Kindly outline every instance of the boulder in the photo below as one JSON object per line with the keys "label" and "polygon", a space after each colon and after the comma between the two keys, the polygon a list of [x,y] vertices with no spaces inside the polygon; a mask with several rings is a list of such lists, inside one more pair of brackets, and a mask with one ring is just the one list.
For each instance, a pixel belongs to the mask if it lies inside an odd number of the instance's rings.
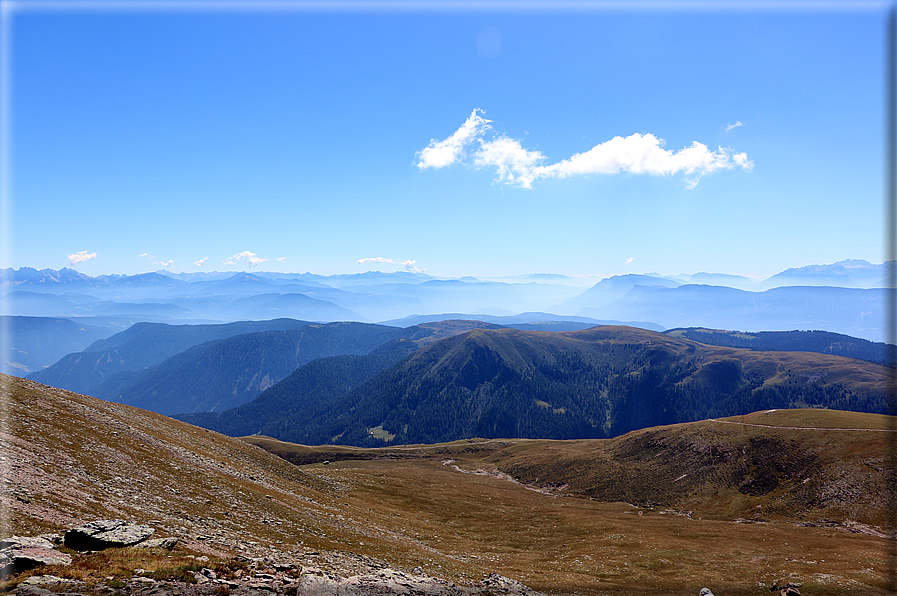
{"label": "boulder", "polygon": [[111,520],[97,520],[67,531],[64,537],[64,544],[70,548],[81,551],[90,550],[102,550],[108,548],[130,546],[144,541],[154,532],[153,528],[118,519]]}
{"label": "boulder", "polygon": [[37,576],[32,576],[24,580],[20,585],[34,585],[39,586],[43,585],[64,584],[78,584],[83,583],[82,581],[62,578],[57,576],[49,575],[35,575]]}
{"label": "boulder", "polygon": [[60,552],[55,549],[52,543],[42,538],[13,536],[13,537],[0,540],[0,578],[6,577],[12,573],[21,572],[42,565],[70,565],[72,560],[71,556]]}
{"label": "boulder", "polygon": [[801,583],[783,582],[774,582],[769,589],[774,592],[779,591],[781,596],[800,596],[799,588],[803,585]]}
{"label": "boulder", "polygon": [[53,549],[55,544],[44,538],[40,537],[11,536],[10,538],[0,539],[0,550],[13,546],[23,548],[36,548]]}

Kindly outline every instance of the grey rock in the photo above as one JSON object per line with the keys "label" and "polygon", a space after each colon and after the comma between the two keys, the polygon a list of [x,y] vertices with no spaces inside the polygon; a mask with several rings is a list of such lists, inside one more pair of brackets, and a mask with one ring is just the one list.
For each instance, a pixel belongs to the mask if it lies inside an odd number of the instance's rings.
{"label": "grey rock", "polygon": [[803,585],[801,583],[783,582],[775,582],[769,587],[770,591],[779,591],[781,596],[800,596],[799,588]]}
{"label": "grey rock", "polygon": [[160,538],[144,541],[131,546],[134,548],[158,548],[166,550],[171,550],[178,544],[178,538],[174,537],[168,537],[166,538]]}
{"label": "grey rock", "polygon": [[495,573],[491,573],[487,579],[483,580],[482,585],[487,588],[501,590],[500,593],[517,594],[537,594],[535,592],[523,584],[517,581]]}
{"label": "grey rock", "polygon": [[18,596],[56,596],[52,591],[32,585],[20,585],[15,592]]}
{"label": "grey rock", "polygon": [[139,543],[147,539],[153,533],[154,529],[144,525],[139,525],[125,520],[116,519],[112,520],[97,520],[67,531],[64,537],[64,544],[74,550],[102,550],[106,548],[129,546]]}
{"label": "grey rock", "polygon": [[28,578],[23,581],[22,584],[27,585],[39,585],[72,584],[78,584],[85,583],[79,580],[67,579],[51,575],[37,575]]}

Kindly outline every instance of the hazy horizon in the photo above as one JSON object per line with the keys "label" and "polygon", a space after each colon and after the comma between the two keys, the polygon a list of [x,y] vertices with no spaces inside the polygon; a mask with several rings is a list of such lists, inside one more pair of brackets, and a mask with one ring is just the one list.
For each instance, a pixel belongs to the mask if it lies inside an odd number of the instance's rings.
{"label": "hazy horizon", "polygon": [[[187,271],[187,270],[176,271],[164,268],[150,268],[135,273],[101,272],[92,275],[82,272],[76,266],[68,265],[59,269],[34,267],[25,264],[20,268],[29,268],[39,271],[47,269],[58,271],[65,269],[71,269],[92,277],[115,276],[128,276],[155,273],[176,277],[183,276],[231,276],[241,273],[263,276],[268,275],[278,276],[303,275],[311,275],[326,278],[359,275],[408,273],[438,279],[456,279],[473,278],[485,281],[504,281],[511,283],[524,280],[529,284],[542,275],[556,282],[558,277],[574,282],[579,286],[586,286],[617,275],[641,275],[683,280],[693,276],[703,275],[742,278],[752,282],[759,283],[786,271],[782,270],[766,276],[749,277],[722,271],[702,271],[670,273],[635,271],[622,274],[587,274],[571,275],[547,271],[534,271],[525,273],[505,275],[471,275],[449,276],[431,274],[425,271],[414,271],[407,268],[382,266],[361,271],[341,272],[324,274],[313,271],[278,271],[262,268],[246,267],[234,270],[222,270],[216,269]],[[886,262],[872,262],[856,259],[843,259],[834,263],[813,263],[791,268],[795,270],[842,265],[849,269],[874,269],[883,267]]]}

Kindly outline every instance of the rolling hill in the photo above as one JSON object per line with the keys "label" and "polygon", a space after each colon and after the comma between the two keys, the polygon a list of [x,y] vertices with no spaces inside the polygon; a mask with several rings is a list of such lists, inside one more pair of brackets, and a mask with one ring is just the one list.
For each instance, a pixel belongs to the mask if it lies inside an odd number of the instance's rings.
{"label": "rolling hill", "polygon": [[766,351],[802,351],[829,354],[859,359],[885,365],[888,361],[888,345],[881,342],[874,342],[841,334],[818,330],[770,331],[752,332],[732,331],[698,328],[676,328],[664,332],[675,337],[680,337],[711,345],[732,347]]}
{"label": "rolling hill", "polygon": [[364,323],[306,324],[297,329],[264,331],[242,334],[197,345],[176,354],[156,365],[136,373],[119,373],[91,391],[95,397],[143,408],[168,415],[182,413],[219,411],[236,407],[250,400],[294,371],[300,366],[317,358],[341,355],[365,354],[383,343],[399,337],[413,337],[432,333],[418,328],[405,329]]}

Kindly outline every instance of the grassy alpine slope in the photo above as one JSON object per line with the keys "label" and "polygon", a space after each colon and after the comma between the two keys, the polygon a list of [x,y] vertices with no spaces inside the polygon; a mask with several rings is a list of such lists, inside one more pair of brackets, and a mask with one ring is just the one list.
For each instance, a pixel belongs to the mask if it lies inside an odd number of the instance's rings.
{"label": "grassy alpine slope", "polygon": [[705,584],[719,594],[762,594],[772,583],[801,582],[803,594],[883,593],[888,549],[882,525],[886,519],[886,453],[892,420],[884,416],[820,410],[789,410],[636,431],[614,439],[572,441],[475,439],[435,445],[411,445],[368,449],[346,446],[301,446],[255,436],[246,439],[301,466],[352,485],[346,502],[367,507],[371,519],[379,523],[398,522],[425,545],[463,561],[500,565],[500,572],[546,592],[589,594],[695,594]]}
{"label": "grassy alpine slope", "polygon": [[[475,581],[494,571],[550,594],[694,594],[705,585],[725,595],[760,594],[774,581],[803,582],[803,594],[881,593],[887,566],[884,541],[872,526],[881,515],[879,470],[884,457],[884,432],[866,431],[766,429],[766,425],[880,429],[888,420],[854,414],[798,411],[723,422],[707,422],[634,432],[616,439],[591,441],[471,440],[442,445],[398,446],[377,450],[337,446],[303,447],[255,437],[251,440],[286,456],[302,453],[299,467],[247,443],[145,411],[60,390],[15,377],[2,377],[7,424],[2,433],[8,487],[0,496],[7,525],[4,533],[37,534],[91,519],[118,517],[153,525],[157,536],[178,536],[183,542],[180,553],[204,554],[225,562],[236,554],[275,556],[302,566],[324,566],[345,576],[381,564],[407,571],[420,564],[425,573],[461,583]],[[723,445],[752,451],[752,438],[776,437],[778,432],[793,437],[795,454],[813,453],[816,463],[763,495],[743,493],[750,480],[725,484],[739,460],[691,471],[704,480],[661,504],[652,503],[652,474],[660,485],[691,462],[702,463],[701,448]],[[831,498],[828,507],[800,510],[780,506],[797,487],[808,486]],[[608,477],[632,477],[623,501],[604,502],[600,493],[588,492]],[[858,496],[866,495],[859,505],[875,513],[862,517],[849,507]],[[749,460],[754,467],[769,465],[762,457]],[[65,567],[39,571],[64,575]],[[114,573],[131,573],[125,565]]]}

